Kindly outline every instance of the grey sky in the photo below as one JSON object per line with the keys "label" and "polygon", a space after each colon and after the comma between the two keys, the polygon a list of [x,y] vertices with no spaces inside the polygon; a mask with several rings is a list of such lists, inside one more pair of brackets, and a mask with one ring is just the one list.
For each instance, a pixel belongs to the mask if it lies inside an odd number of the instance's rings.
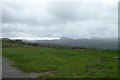
{"label": "grey sky", "polygon": [[117,25],[118,11],[117,5],[118,7],[118,0],[84,0],[74,1],[76,0],[70,1],[54,1],[46,0],[42,1],[40,0],[35,2],[31,0],[29,3],[29,1],[23,2],[2,2],[2,27],[3,31],[2,33],[3,37],[16,38],[35,39],[51,39],[63,37],[78,38],[91,38],[95,37],[100,38],[116,38],[118,35],[118,27]]}

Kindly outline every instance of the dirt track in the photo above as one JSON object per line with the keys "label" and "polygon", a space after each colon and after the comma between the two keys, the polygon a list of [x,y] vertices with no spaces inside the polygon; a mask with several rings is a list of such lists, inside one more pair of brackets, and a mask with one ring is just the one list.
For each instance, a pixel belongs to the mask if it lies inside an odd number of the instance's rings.
{"label": "dirt track", "polygon": [[6,58],[2,58],[2,77],[5,78],[37,78],[39,76],[38,73],[23,73],[23,72],[19,70],[14,67],[10,66],[14,63]]}

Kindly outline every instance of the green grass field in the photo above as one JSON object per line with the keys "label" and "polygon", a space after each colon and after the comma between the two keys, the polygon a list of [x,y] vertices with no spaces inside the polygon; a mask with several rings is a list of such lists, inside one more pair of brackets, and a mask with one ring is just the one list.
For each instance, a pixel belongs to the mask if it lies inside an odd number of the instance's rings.
{"label": "green grass field", "polygon": [[[31,48],[23,47],[13,47],[15,48],[10,47],[7,47],[3,48],[3,56],[15,62],[13,66],[14,66],[23,71],[28,73],[31,72],[44,73],[39,77],[48,78],[114,78],[118,77],[118,59],[116,59],[114,58],[118,56],[118,51],[116,50],[106,50],[88,49],[59,49],[43,47],[29,47]],[[45,73],[45,72],[49,72],[50,73]]]}

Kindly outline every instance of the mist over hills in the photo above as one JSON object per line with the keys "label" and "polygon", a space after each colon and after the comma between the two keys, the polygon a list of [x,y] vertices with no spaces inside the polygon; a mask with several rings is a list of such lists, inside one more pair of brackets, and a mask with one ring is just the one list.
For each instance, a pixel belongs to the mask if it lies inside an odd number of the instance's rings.
{"label": "mist over hills", "polygon": [[86,39],[82,38],[74,39],[65,37],[61,37],[63,38],[52,40],[22,40],[24,41],[33,43],[44,44],[52,45],[53,44],[59,45],[74,46],[81,47],[90,48],[105,49],[118,49],[118,39],[116,38],[107,38],[109,39],[96,38]]}
{"label": "mist over hills", "polygon": [[[105,49],[118,49],[118,39],[116,38],[107,38],[109,39],[95,38],[88,39],[80,38],[76,39],[64,37],[63,37],[59,39],[49,40],[32,40],[20,39],[18,40],[22,40],[23,43],[27,42],[31,43],[35,43],[44,45],[55,46],[55,45],[58,46],[56,45],[67,46],[72,46],[81,47],[90,48]],[[1,38],[4,40],[10,40],[12,39],[6,38]]]}

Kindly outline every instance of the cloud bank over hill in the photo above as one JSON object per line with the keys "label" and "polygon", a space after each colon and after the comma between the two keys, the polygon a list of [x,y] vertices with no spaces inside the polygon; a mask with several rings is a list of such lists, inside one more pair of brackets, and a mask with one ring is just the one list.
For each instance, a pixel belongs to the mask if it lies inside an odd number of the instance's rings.
{"label": "cloud bank over hill", "polygon": [[44,1],[40,0],[37,2],[35,2],[31,0],[32,2],[27,1],[25,2],[13,2],[15,1],[9,2],[2,2],[2,21],[3,37],[16,38],[27,38],[32,39],[32,38],[36,39],[45,38],[58,38],[62,37],[79,38],[95,38],[93,37],[100,38],[116,38],[118,35],[117,17],[118,13],[118,1],[116,0],[103,0],[105,1],[99,0],[95,0],[87,1],[89,0],[69,1],[54,1],[46,0]]}

